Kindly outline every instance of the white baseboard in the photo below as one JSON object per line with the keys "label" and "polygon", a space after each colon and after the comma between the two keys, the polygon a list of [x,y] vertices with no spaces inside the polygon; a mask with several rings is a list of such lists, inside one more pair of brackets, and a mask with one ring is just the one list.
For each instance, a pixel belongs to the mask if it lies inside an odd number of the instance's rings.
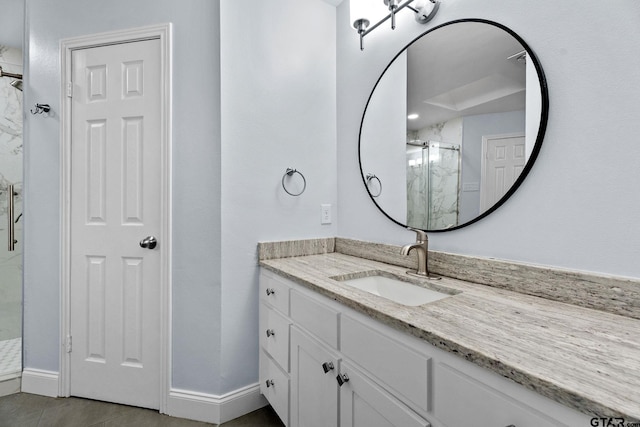
{"label": "white baseboard", "polygon": [[31,369],[25,368],[22,373],[22,391],[28,393],[52,397],[58,397],[59,387],[58,383],[59,377],[58,372],[48,371],[36,369]]}
{"label": "white baseboard", "polygon": [[0,397],[5,396],[12,394],[19,393],[21,389],[21,378],[18,376],[13,378],[7,379],[0,381]]}
{"label": "white baseboard", "polygon": [[266,399],[260,394],[259,385],[254,384],[223,395],[214,395],[177,389],[171,389],[167,402],[166,413],[171,416],[218,424],[226,422],[268,405]]}

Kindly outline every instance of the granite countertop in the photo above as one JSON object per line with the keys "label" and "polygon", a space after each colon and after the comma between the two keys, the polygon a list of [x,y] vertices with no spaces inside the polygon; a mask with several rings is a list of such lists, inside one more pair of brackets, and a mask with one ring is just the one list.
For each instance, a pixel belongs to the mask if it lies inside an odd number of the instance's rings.
{"label": "granite countertop", "polygon": [[594,417],[624,417],[626,422],[640,422],[640,320],[492,287],[444,277],[438,281],[414,280],[460,293],[422,306],[408,307],[342,284],[331,277],[375,270],[407,277],[405,268],[334,252],[325,254],[266,260],[259,261],[261,266],[397,329],[418,337],[441,349],[454,353],[558,402]]}

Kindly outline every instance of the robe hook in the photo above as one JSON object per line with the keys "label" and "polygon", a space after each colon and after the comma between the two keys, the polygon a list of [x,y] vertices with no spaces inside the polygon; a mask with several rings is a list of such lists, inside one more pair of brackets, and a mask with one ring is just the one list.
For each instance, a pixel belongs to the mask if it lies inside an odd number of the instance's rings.
{"label": "robe hook", "polygon": [[39,114],[48,113],[51,109],[49,104],[43,104],[37,103],[35,106],[35,110],[31,108],[30,112],[35,115],[35,114]]}

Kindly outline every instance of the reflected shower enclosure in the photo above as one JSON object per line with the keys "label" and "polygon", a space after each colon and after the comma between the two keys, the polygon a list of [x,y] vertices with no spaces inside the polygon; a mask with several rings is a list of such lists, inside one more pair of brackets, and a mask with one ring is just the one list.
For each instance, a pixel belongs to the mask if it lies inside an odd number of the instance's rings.
{"label": "reflected shower enclosure", "polygon": [[446,229],[457,225],[459,215],[460,171],[461,158],[459,145],[433,141],[410,140],[407,144],[407,225],[414,228],[423,229]]}
{"label": "reflected shower enclosure", "polygon": [[20,49],[0,45],[0,200],[0,382],[7,381],[20,377],[22,368],[22,247],[22,202],[23,140],[22,136],[23,120],[22,95],[22,53]]}

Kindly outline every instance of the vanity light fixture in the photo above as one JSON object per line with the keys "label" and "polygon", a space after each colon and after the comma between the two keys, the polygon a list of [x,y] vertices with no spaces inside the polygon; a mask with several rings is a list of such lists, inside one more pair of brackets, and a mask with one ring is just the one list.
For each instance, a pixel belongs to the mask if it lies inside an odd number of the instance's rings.
{"label": "vanity light fixture", "polygon": [[[382,0],[388,11],[386,16],[379,18],[381,8],[371,7],[374,0],[350,0],[350,9],[352,25],[359,35],[360,41],[360,50],[364,50],[363,42],[363,38],[390,18],[392,31],[396,26],[396,14],[406,7],[412,10],[415,14],[416,21],[422,24],[429,22],[436,15],[440,2],[437,0],[407,0],[403,3],[399,0]],[[370,22],[377,20],[374,25],[369,28]]]}
{"label": "vanity light fixture", "polygon": [[408,120],[414,120],[418,118],[419,118],[419,114],[415,113],[411,113],[413,114],[409,114],[407,117]]}

